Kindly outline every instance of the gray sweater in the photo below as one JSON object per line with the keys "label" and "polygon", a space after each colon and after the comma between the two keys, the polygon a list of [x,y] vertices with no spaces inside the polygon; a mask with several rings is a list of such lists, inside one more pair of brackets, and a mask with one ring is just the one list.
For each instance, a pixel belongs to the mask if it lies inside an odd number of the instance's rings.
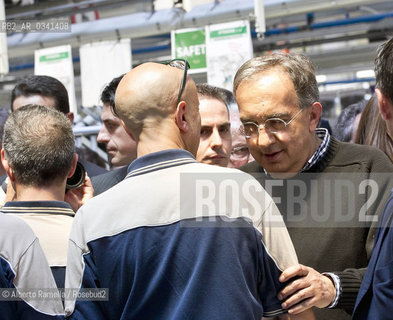
{"label": "gray sweater", "polygon": [[371,147],[340,142],[332,137],[329,147],[324,157],[306,172],[298,174],[292,178],[283,180],[275,179],[264,172],[263,168],[253,161],[240,169],[253,175],[272,196],[285,220],[300,263],[313,268],[320,272],[333,272],[340,277],[342,292],[337,307],[333,309],[314,309],[317,319],[351,319],[350,314],[354,306],[359,288],[370,256],[374,241],[378,222],[364,222],[368,219],[372,219],[375,215],[379,216],[392,189],[393,185],[392,173],[393,165],[384,153]]}

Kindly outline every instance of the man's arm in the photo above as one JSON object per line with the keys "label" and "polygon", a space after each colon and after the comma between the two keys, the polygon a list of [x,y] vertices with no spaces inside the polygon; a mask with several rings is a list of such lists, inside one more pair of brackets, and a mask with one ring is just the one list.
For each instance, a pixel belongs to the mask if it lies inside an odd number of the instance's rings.
{"label": "man's arm", "polygon": [[73,320],[86,319],[92,319],[103,320],[108,318],[102,306],[103,301],[99,301],[96,299],[82,299],[78,298],[82,290],[86,289],[95,291],[100,289],[96,273],[97,268],[92,257],[85,239],[85,234],[82,210],[79,210],[75,216],[73,225],[71,230],[68,250],[65,285],[65,310],[66,316]]}
{"label": "man's arm", "polygon": [[[262,265],[264,269],[264,274],[269,274],[273,276],[272,283],[270,283],[270,288],[277,288],[278,290],[283,287],[283,284],[278,284],[286,281],[278,278],[281,272],[280,270],[287,270],[297,266],[297,260],[295,251],[281,215],[273,201],[263,216],[263,222],[259,225],[263,228],[262,231],[265,248],[269,253],[269,257],[274,257],[274,266],[282,265],[285,268],[280,268],[276,279],[274,274],[275,268],[269,268],[265,259]],[[295,313],[288,310],[288,313],[284,313],[288,308],[282,306],[274,310],[277,315],[277,311],[282,312],[282,314],[276,316],[276,319],[315,319],[313,311],[309,308],[305,308]],[[262,300],[265,308],[268,304],[266,300],[265,302],[266,297],[262,296]],[[278,297],[273,298],[279,303],[283,300]],[[270,310],[264,310],[265,316],[268,316]],[[273,305],[272,298],[269,302]],[[260,292],[264,292],[263,288]]]}

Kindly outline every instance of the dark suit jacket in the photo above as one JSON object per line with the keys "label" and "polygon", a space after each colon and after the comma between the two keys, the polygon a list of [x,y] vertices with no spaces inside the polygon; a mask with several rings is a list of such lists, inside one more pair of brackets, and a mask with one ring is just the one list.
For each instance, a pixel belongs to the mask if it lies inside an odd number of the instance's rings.
{"label": "dark suit jacket", "polygon": [[103,174],[109,171],[93,163],[80,158],[78,160],[84,167],[90,178],[95,176]]}
{"label": "dark suit jacket", "polygon": [[126,178],[128,166],[125,166],[118,169],[96,176],[92,178],[92,183],[94,190],[94,194],[95,196],[107,190],[123,180],[124,180],[125,176]]}
{"label": "dark suit jacket", "polygon": [[392,290],[393,276],[393,218],[392,214],[393,210],[393,193],[387,202],[382,215],[371,258],[368,265],[367,270],[360,288],[353,314],[353,319],[358,320],[365,320],[372,319],[385,320],[392,319],[392,310],[393,294]]}

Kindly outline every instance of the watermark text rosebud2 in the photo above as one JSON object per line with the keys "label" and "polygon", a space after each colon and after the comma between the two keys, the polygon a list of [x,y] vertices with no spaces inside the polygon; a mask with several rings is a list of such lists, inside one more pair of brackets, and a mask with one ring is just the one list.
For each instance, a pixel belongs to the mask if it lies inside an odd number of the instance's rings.
{"label": "watermark text rosebud2", "polygon": [[180,198],[181,218],[195,218],[197,222],[207,218],[211,220],[218,216],[225,217],[241,217],[255,221],[259,221],[267,207],[268,202],[273,200],[279,209],[287,227],[311,227],[315,228],[346,227],[357,227],[362,228],[378,221],[377,207],[380,202],[381,181],[386,181],[382,174],[369,177],[356,174],[326,174],[322,177],[314,175],[299,175],[294,179],[265,179],[266,176],[257,180],[241,172],[208,174],[200,173],[182,173],[181,178]]}

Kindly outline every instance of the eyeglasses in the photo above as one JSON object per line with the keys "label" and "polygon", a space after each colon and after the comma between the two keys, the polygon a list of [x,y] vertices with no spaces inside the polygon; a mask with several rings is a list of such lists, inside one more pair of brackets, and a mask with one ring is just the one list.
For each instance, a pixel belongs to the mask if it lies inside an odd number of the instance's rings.
{"label": "eyeglasses", "polygon": [[232,148],[231,155],[231,157],[233,157],[239,159],[245,158],[249,156],[249,151],[248,146],[239,146]]}
{"label": "eyeglasses", "polygon": [[186,84],[187,74],[188,69],[190,69],[190,66],[187,60],[183,59],[174,59],[167,62],[162,62],[165,64],[179,69],[184,70],[184,73],[180,89],[177,101],[177,105],[181,100],[181,97],[182,95]]}
{"label": "eyeglasses", "polygon": [[259,136],[261,128],[263,128],[268,132],[273,134],[283,132],[290,123],[304,110],[302,109],[298,112],[287,122],[282,119],[278,118],[271,118],[266,120],[264,124],[259,124],[252,122],[247,122],[242,125],[241,130],[242,134],[247,138],[253,138]]}
{"label": "eyeglasses", "polygon": [[[186,84],[187,76],[187,72],[189,68],[190,70],[190,66],[187,60],[183,59],[173,59],[173,60],[162,62],[160,63],[173,67],[177,68],[181,70],[184,70],[184,74],[183,76],[177,101],[177,105],[181,100],[181,97],[183,93]],[[110,104],[111,110],[113,114],[117,117],[118,117],[117,113],[116,112],[115,104]]]}

